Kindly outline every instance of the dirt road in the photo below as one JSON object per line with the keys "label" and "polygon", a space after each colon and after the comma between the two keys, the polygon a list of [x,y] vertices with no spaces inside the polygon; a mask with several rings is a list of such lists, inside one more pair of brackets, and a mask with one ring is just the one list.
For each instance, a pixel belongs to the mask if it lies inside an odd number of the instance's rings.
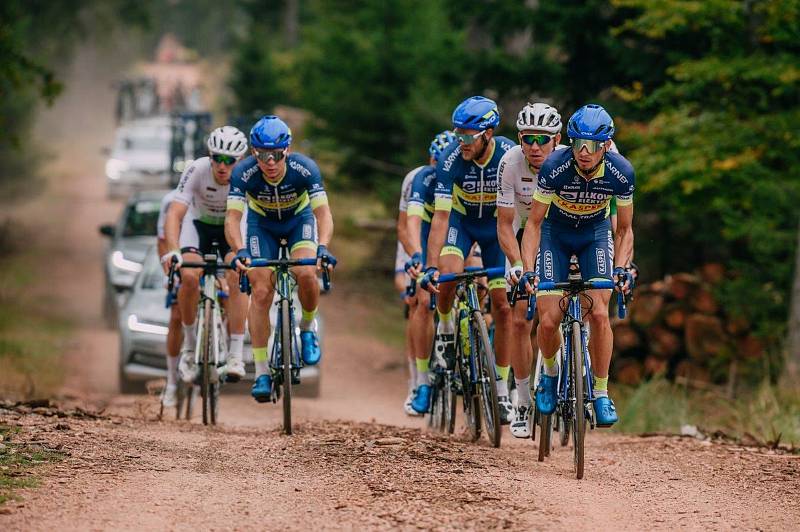
{"label": "dirt road", "polygon": [[42,486],[22,492],[23,503],[9,503],[0,518],[0,530],[301,529],[554,529],[558,528],[635,530],[687,528],[796,530],[800,521],[800,460],[795,456],[666,436],[643,438],[591,433],[587,441],[587,475],[582,482],[573,478],[570,449],[556,449],[547,463],[537,463],[535,443],[512,440],[506,432],[502,449],[436,436],[421,430],[422,422],[405,416],[400,408],[405,392],[402,353],[362,335],[357,325],[369,319],[368,311],[357,301],[337,292],[324,300],[322,309],[327,321],[321,398],[295,402],[296,435],[289,437],[280,434],[279,406],[259,405],[244,395],[224,395],[221,405],[222,425],[208,429],[195,422],[155,421],[156,397],[116,395],[116,335],[102,328],[100,317],[102,245],[96,226],[115,217],[120,205],[105,201],[99,147],[111,137],[111,101],[103,63],[84,50],[74,65],[68,92],[46,119],[44,126],[74,123],[90,118],[84,132],[52,146],[60,155],[49,168],[50,187],[36,205],[50,213],[40,231],[50,239],[52,252],[63,259],[47,288],[59,287],[55,301],[78,320],[79,328],[67,356],[66,402],[94,409],[105,408],[106,417],[91,419],[0,409],[0,422],[23,426],[22,437],[66,454],[63,462],[39,466]]}

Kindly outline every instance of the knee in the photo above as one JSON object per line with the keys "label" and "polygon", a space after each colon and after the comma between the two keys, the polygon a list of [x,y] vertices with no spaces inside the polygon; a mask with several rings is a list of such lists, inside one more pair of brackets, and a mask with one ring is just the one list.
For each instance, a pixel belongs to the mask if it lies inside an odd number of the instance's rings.
{"label": "knee", "polygon": [[507,303],[503,304],[495,304],[492,309],[492,313],[495,320],[499,323],[511,323],[512,319],[511,309]]}
{"label": "knee", "polygon": [[593,329],[598,330],[606,328],[610,328],[610,320],[607,306],[599,305],[595,304],[589,316],[589,321]]}
{"label": "knee", "polygon": [[528,334],[529,329],[531,326],[531,322],[527,320],[525,314],[515,313],[512,316],[512,327],[515,334],[519,334],[524,335]]}
{"label": "knee", "polygon": [[199,270],[185,268],[181,270],[181,288],[189,291],[193,291],[199,288]]}
{"label": "knee", "polygon": [[301,284],[305,286],[313,284],[316,284],[316,270],[314,266],[310,267],[302,267],[297,269],[295,274],[298,284]]}
{"label": "knee", "polygon": [[267,307],[270,305],[272,298],[272,290],[270,289],[264,284],[259,283],[258,285],[252,287],[251,299],[254,304],[260,307]]}
{"label": "knee", "polygon": [[542,315],[540,319],[537,331],[538,334],[546,337],[554,335],[557,331],[559,322],[557,315]]}

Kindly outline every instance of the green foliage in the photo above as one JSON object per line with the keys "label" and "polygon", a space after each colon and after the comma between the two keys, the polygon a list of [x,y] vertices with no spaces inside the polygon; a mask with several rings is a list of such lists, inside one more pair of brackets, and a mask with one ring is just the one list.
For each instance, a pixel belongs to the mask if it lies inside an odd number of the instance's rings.
{"label": "green foliage", "polygon": [[[658,212],[661,228],[670,225],[669,235],[677,244],[664,246],[662,260],[668,270],[690,269],[706,260],[724,261],[730,269],[731,279],[719,289],[722,301],[732,314],[746,316],[763,338],[776,342],[783,337],[798,223],[797,207],[800,197],[800,138],[797,134],[800,117],[800,73],[797,40],[792,39],[800,30],[797,0],[768,0],[753,3],[749,12],[743,2],[723,0],[708,2],[654,2],[627,0],[615,4],[638,8],[641,14],[620,26],[620,35],[630,32],[647,37],[655,47],[665,39],[700,40],[710,47],[702,56],[683,55],[667,68],[665,82],[641,100],[641,106],[653,115],[643,129],[622,131],[623,138],[635,148],[627,153],[636,167],[640,193],[637,208],[642,212]],[[787,14],[778,24],[778,14]]]}

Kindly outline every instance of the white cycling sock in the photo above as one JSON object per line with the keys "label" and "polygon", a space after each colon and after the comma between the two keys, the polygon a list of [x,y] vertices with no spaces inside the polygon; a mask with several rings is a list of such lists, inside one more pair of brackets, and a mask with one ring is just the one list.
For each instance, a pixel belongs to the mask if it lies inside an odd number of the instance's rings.
{"label": "white cycling sock", "polygon": [[179,357],[175,355],[175,357],[167,355],[167,386],[176,386],[178,379],[178,365]]}
{"label": "white cycling sock", "polygon": [[416,359],[412,359],[408,361],[409,371],[409,378],[408,382],[409,386],[409,392],[413,391],[417,387],[418,373],[416,365]]}
{"label": "white cycling sock", "polygon": [[189,325],[184,324],[183,327],[182,325],[184,338],[183,343],[183,349],[194,351],[196,347],[196,328],[195,323],[193,323]]}
{"label": "white cycling sock", "polygon": [[508,385],[508,381],[504,379],[500,379],[496,381],[497,392],[498,398],[503,396],[507,397],[509,396]]}
{"label": "white cycling sock", "polygon": [[455,324],[454,320],[453,311],[443,314],[437,310],[439,321],[437,327],[437,334],[455,335]]}
{"label": "white cycling sock", "polygon": [[523,379],[519,379],[515,377],[515,381],[517,392],[517,406],[530,406],[532,401],[530,390],[530,376]]}
{"label": "white cycling sock", "polygon": [[268,361],[255,361],[255,377],[257,378],[262,375],[267,375],[270,373],[269,368]]}
{"label": "white cycling sock", "polygon": [[242,359],[242,355],[244,338],[244,334],[230,334],[229,355],[234,358]]}

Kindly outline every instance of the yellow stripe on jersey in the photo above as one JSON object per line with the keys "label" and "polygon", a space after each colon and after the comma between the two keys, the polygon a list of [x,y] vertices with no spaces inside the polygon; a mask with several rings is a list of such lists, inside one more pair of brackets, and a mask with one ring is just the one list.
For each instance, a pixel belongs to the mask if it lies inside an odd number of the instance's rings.
{"label": "yellow stripe on jersey", "polygon": [[452,198],[435,197],[435,210],[440,211],[444,211],[448,212],[452,210],[453,202]]}
{"label": "yellow stripe on jersey", "polygon": [[589,204],[581,203],[576,203],[565,200],[557,195],[553,202],[554,205],[566,212],[576,215],[583,216],[596,213],[602,210],[606,210],[610,202],[610,198],[602,202]]}
{"label": "yellow stripe on jersey", "polygon": [[267,216],[267,211],[287,211],[294,208],[294,213],[296,214],[303,210],[310,203],[307,191],[302,194],[293,200],[287,201],[275,201],[274,197],[262,201],[247,193],[248,202],[248,206],[257,213],[263,216]]}
{"label": "yellow stripe on jersey", "polygon": [[409,203],[407,211],[407,216],[417,216],[423,219],[425,214],[425,209],[423,205],[418,203]]}
{"label": "yellow stripe on jersey", "polygon": [[548,205],[552,203],[552,199],[553,195],[552,193],[543,193],[537,188],[533,196],[533,199],[541,203]]}
{"label": "yellow stripe on jersey", "polygon": [[310,198],[310,203],[312,210],[324,205],[328,205],[329,204],[327,195],[324,191],[320,193],[315,195],[314,197]]}
{"label": "yellow stripe on jersey", "polygon": [[233,197],[229,197],[226,206],[227,210],[235,210],[240,212],[244,212],[246,200],[243,198]]}
{"label": "yellow stripe on jersey", "polygon": [[617,207],[618,206],[628,206],[633,204],[633,197],[632,195],[628,197],[624,197],[616,196]]}

